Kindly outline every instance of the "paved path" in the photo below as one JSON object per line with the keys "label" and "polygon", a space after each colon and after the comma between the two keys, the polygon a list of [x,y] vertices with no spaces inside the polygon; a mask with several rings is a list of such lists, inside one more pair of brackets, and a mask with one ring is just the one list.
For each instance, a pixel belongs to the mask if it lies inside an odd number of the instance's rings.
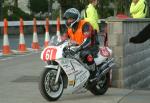
{"label": "paved path", "polygon": [[[24,55],[12,57],[7,60],[2,59],[2,61],[0,58],[0,103],[48,103],[41,95],[38,89],[38,84],[39,76],[45,63],[43,63],[40,59],[40,55],[39,53],[35,53],[33,54],[29,54],[24,56]],[[113,88],[109,88],[109,89],[105,95],[101,96],[95,96],[90,93],[90,92],[83,90],[79,91],[79,92],[74,94],[70,94],[65,91],[61,98],[55,103],[150,103],[150,90],[133,90],[125,89]]]}

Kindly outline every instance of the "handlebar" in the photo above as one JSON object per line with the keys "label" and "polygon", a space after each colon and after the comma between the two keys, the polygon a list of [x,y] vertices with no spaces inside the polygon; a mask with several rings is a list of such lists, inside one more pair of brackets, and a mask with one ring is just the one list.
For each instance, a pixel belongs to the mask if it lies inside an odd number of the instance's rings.
{"label": "handlebar", "polygon": [[63,51],[64,52],[64,56],[67,57],[71,57],[72,59],[75,55],[76,54],[78,53],[74,50],[72,49],[74,48],[70,48],[74,46],[72,45],[70,46],[66,46]]}

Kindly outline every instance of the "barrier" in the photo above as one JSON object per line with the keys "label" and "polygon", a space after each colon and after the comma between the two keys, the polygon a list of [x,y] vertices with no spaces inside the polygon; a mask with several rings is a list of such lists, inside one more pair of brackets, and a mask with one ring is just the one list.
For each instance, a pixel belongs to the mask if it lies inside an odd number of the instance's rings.
{"label": "barrier", "polygon": [[4,30],[3,42],[2,53],[3,55],[7,55],[11,54],[10,46],[9,46],[8,33],[8,22],[6,18],[4,20],[4,26],[3,30]]}
{"label": "barrier", "polygon": [[[50,38],[49,31],[49,25],[56,25],[57,23],[57,30],[56,35],[58,35],[59,37],[60,33],[60,19],[59,19],[56,21],[52,20],[50,23],[48,18],[46,18],[46,22],[44,21],[43,21],[38,20],[37,22],[35,17],[33,20],[34,21],[23,21],[22,17],[21,19],[20,17],[20,21],[7,21],[7,19],[3,19],[5,20],[2,22],[0,22],[0,27],[3,27],[3,41],[2,50],[0,50],[1,54],[4,55],[8,55],[12,54],[23,53],[29,51],[29,48],[27,50],[27,48],[24,35],[24,26],[34,25],[33,26],[33,36],[31,45],[31,49],[30,50],[32,49],[33,50],[40,50],[40,46],[39,44],[37,32],[37,27],[35,26],[40,25],[44,25],[45,27],[45,38],[44,42],[43,47],[45,47],[49,45]],[[17,45],[15,46],[19,49],[15,50],[11,50],[9,42],[8,33],[8,27],[17,27],[17,26],[19,27],[19,39],[18,48]],[[16,29],[13,29],[13,31],[17,31],[14,33],[18,32]],[[64,21],[61,22],[63,25],[64,23]],[[10,33],[12,33],[11,31]]]}
{"label": "barrier", "polygon": [[47,47],[49,44],[50,39],[49,32],[49,20],[50,19],[46,18],[46,22],[45,29],[46,29],[45,36],[44,47]]}
{"label": "barrier", "polygon": [[22,53],[27,51],[27,50],[25,42],[23,30],[24,29],[23,25],[24,27],[23,20],[24,19],[20,18],[20,37],[19,42],[18,51]]}
{"label": "barrier", "polygon": [[[28,41],[27,43],[27,44],[26,44],[24,35],[27,29],[24,30],[24,27],[27,26],[33,26],[33,29],[31,32],[33,33],[33,36],[32,41],[30,45],[31,45],[31,49],[30,50],[39,50],[40,48],[37,32],[37,27],[35,27],[40,25],[44,25],[45,27],[45,35],[43,37],[45,36],[44,44],[42,44],[40,45],[44,47],[48,46],[50,40],[49,27],[49,25],[57,25],[55,26],[50,27],[51,30],[53,28],[51,27],[56,27],[56,34],[58,38],[59,41],[61,38],[60,31],[61,33],[60,28],[60,26],[65,26],[65,21],[61,20],[61,21],[60,23],[60,18],[57,18],[56,22],[55,20],[48,20],[50,19],[46,18],[46,23],[44,19],[44,21],[38,20],[36,20],[36,24],[35,24],[34,20],[32,21],[22,21],[24,20],[20,18],[20,21],[7,21],[7,20],[6,18],[2,23],[2,21],[0,21],[0,27],[4,27],[3,28],[5,32],[3,36],[3,45],[1,51],[0,49],[1,54],[6,55],[19,53],[23,53],[29,50],[29,49],[27,47]],[[10,47],[8,35],[9,33],[13,34],[19,31],[16,28],[14,30],[14,27],[18,27],[20,28],[19,30],[20,35],[19,33],[19,41],[18,45],[15,46],[17,47],[15,47],[11,45],[13,47]],[[14,49],[19,48],[16,50],[11,50],[11,48]],[[4,21],[6,21],[8,22],[6,23],[4,23]],[[13,29],[11,28],[8,27],[13,27]],[[36,25],[36,26],[35,26],[33,25]],[[12,42],[11,43],[12,45]],[[15,45],[15,42],[14,43]]]}
{"label": "barrier", "polygon": [[33,39],[32,46],[31,44],[32,49],[37,50],[41,49],[40,48],[38,41],[37,31],[36,24],[36,18],[34,18],[33,21]]}

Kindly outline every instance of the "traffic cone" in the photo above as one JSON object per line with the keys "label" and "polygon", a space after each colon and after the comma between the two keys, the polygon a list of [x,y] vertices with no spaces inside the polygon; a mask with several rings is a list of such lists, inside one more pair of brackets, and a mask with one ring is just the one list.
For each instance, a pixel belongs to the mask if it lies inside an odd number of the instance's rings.
{"label": "traffic cone", "polygon": [[61,40],[60,29],[60,18],[58,16],[57,21],[57,29],[56,36],[57,34],[57,39],[60,43]]}
{"label": "traffic cone", "polygon": [[9,45],[8,34],[8,22],[6,18],[4,20],[4,30],[3,28],[4,32],[3,42],[2,53],[3,55],[7,55],[11,54],[11,50]]}
{"label": "traffic cone", "polygon": [[46,23],[45,27],[46,31],[45,36],[44,46],[47,47],[49,44],[50,39],[49,32],[49,20],[50,19],[46,18]]}
{"label": "traffic cone", "polygon": [[40,47],[38,41],[37,31],[36,24],[36,18],[34,18],[33,21],[33,39],[32,46],[31,44],[32,49],[36,50],[40,49]]}
{"label": "traffic cone", "polygon": [[22,53],[27,51],[27,48],[26,48],[24,36],[23,29],[24,23],[23,25],[23,20],[24,19],[20,18],[20,36],[18,50],[19,52],[23,52]]}

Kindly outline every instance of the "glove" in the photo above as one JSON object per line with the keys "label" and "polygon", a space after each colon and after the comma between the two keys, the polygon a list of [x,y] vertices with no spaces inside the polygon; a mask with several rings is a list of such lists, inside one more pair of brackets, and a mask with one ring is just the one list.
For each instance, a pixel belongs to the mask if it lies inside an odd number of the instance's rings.
{"label": "glove", "polygon": [[70,46],[77,46],[78,45],[76,41],[70,40]]}

